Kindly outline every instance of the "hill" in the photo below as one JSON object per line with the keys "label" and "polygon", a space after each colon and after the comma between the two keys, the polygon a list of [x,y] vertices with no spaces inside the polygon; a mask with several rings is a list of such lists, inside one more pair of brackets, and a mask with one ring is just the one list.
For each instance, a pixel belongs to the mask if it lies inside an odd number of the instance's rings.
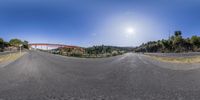
{"label": "hill", "polygon": [[52,50],[52,52],[58,54],[66,56],[84,57],[90,57],[88,58],[93,57],[93,58],[100,57],[106,57],[119,55],[123,54],[127,52],[133,51],[133,48],[131,47],[122,47],[112,46],[98,45],[100,46],[95,46],[84,48],[77,49],[71,48],[60,48]]}
{"label": "hill", "polygon": [[200,37],[198,36],[193,36],[190,38],[183,38],[182,36],[182,32],[180,31],[175,31],[173,36],[169,37],[169,39],[164,39],[156,41],[150,41],[146,43],[144,43],[141,45],[137,47],[136,47],[134,51],[137,52],[160,52],[164,53],[173,52],[179,53],[177,52],[200,52]]}

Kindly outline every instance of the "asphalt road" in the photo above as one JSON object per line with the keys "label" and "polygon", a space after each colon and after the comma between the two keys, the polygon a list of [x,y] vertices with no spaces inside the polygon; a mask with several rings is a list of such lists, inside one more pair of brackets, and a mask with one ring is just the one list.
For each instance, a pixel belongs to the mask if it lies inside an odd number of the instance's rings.
{"label": "asphalt road", "polygon": [[134,54],[130,53],[120,56],[105,58],[91,59],[77,58],[63,57],[41,52],[35,51],[31,51],[25,55],[21,58],[14,62],[0,69],[0,100],[200,100],[200,71],[199,64],[190,64],[186,65],[172,64],[162,63],[151,59],[143,55],[139,54]]}

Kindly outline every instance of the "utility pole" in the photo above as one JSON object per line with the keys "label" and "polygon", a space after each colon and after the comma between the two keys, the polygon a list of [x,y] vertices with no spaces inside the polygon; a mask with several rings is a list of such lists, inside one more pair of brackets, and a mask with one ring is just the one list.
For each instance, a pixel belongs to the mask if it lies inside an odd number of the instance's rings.
{"label": "utility pole", "polygon": [[19,47],[20,45],[20,56],[21,54],[21,47],[24,45],[20,44]]}

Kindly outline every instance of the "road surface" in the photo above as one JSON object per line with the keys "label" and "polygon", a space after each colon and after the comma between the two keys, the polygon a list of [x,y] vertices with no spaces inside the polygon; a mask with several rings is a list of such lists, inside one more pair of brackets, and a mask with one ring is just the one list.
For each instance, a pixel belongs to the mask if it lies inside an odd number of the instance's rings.
{"label": "road surface", "polygon": [[91,59],[81,58],[65,57],[59,56],[37,51],[31,51],[14,62],[0,69],[0,100],[200,100],[200,69],[198,64],[186,65],[172,64],[162,63],[151,59],[147,57],[140,54],[129,53],[121,56],[106,58]]}

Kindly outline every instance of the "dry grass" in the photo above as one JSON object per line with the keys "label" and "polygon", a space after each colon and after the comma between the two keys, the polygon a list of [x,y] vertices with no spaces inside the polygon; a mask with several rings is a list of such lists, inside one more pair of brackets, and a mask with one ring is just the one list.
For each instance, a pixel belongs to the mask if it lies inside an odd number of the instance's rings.
{"label": "dry grass", "polygon": [[188,57],[164,57],[148,55],[150,57],[156,60],[164,62],[177,63],[200,63],[200,56]]}
{"label": "dry grass", "polygon": [[6,62],[13,61],[17,59],[26,53],[23,52],[20,56],[20,53],[16,53],[8,54],[0,56],[0,63]]}

